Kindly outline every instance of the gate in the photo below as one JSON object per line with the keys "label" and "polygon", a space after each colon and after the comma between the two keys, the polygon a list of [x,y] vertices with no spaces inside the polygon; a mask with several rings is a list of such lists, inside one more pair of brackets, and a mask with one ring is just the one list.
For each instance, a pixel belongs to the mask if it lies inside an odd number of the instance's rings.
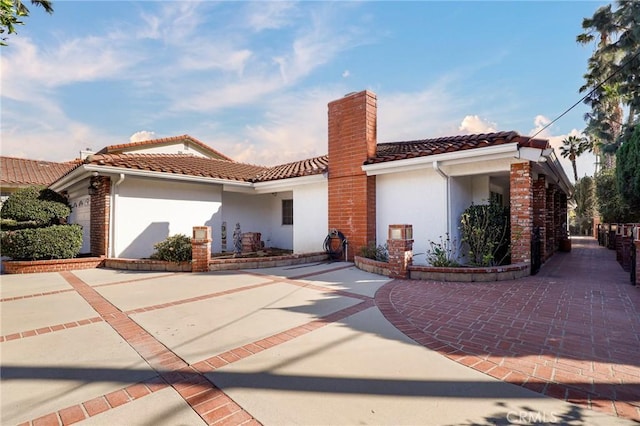
{"label": "gate", "polygon": [[541,244],[540,227],[536,226],[533,228],[531,242],[531,275],[535,275],[539,270],[541,266],[542,261]]}

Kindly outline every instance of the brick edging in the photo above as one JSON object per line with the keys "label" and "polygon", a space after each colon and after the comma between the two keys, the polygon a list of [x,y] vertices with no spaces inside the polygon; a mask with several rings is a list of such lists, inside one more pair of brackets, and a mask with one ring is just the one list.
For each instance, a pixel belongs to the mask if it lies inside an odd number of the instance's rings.
{"label": "brick edging", "polygon": [[58,259],[25,261],[19,261],[9,260],[3,262],[4,268],[4,273],[9,274],[41,273],[46,272],[56,272],[97,268],[103,265],[105,257],[88,257],[86,258]]}

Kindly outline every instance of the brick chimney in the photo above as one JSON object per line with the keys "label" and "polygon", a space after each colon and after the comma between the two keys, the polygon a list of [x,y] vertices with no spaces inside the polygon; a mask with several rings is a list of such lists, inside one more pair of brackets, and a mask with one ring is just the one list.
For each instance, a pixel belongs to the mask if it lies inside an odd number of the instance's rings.
{"label": "brick chimney", "polygon": [[376,240],[376,197],[375,176],[368,176],[362,170],[363,162],[376,154],[377,134],[376,124],[377,120],[377,98],[374,93],[367,91],[349,94],[328,104],[328,221],[329,229],[336,229],[344,234],[348,241],[348,260],[353,260],[354,254],[359,254],[360,248]]}

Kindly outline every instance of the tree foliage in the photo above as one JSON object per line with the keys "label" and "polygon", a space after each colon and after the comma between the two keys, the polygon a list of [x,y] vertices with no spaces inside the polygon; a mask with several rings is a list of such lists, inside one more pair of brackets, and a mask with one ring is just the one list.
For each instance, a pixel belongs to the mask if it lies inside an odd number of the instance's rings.
{"label": "tree foliage", "polygon": [[[21,0],[0,0],[0,35],[9,34],[17,34],[15,27],[18,25],[24,25],[22,19],[29,16],[30,12],[29,10]],[[31,0],[31,3],[44,9],[47,13],[52,14],[53,10],[52,2],[48,0]],[[7,46],[7,37],[1,35],[0,40],[0,46]]]}
{"label": "tree foliage", "polygon": [[595,200],[595,192],[594,181],[590,176],[585,176],[577,181],[575,185],[574,198],[575,203],[574,216],[574,222],[572,227],[577,234],[587,234],[592,229],[593,223],[593,219],[596,205]]}
{"label": "tree foliage", "polygon": [[[584,19],[582,25],[584,32],[577,36],[577,42],[584,45],[596,43],[596,48],[588,62],[587,71],[584,76],[585,84],[580,88],[580,92],[588,92],[584,101],[592,109],[584,115],[587,125],[585,132],[597,152],[602,155],[604,167],[614,168],[614,155],[620,143],[620,137],[625,131],[633,128],[638,121],[638,114],[640,110],[640,49],[640,1],[618,1],[615,9],[610,5],[599,8],[592,17]],[[625,110],[628,111],[626,121],[624,117]]]}
{"label": "tree foliage", "polygon": [[625,202],[618,190],[615,173],[615,169],[604,169],[596,175],[596,193],[598,208],[603,223],[622,223],[632,221],[634,215],[630,208]]}
{"label": "tree foliage", "polygon": [[630,138],[625,141],[618,150],[617,157],[616,174],[617,188],[622,198],[632,211],[637,212],[640,216],[640,124],[637,124]]}
{"label": "tree foliage", "polygon": [[561,157],[567,158],[571,161],[574,175],[574,181],[577,182],[578,180],[577,166],[576,163],[577,157],[587,151],[591,151],[591,147],[587,139],[583,137],[578,137],[573,135],[569,136],[562,141],[563,145],[560,147]]}

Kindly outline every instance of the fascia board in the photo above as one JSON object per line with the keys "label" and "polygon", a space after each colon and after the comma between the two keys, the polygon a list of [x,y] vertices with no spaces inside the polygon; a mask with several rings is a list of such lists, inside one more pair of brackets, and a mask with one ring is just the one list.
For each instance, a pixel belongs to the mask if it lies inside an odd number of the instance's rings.
{"label": "fascia board", "polygon": [[518,143],[511,143],[496,146],[466,150],[420,157],[392,161],[366,165],[362,165],[362,170],[366,172],[368,176],[409,171],[419,169],[430,166],[433,162],[437,161],[443,166],[451,164],[455,164],[470,163],[475,161],[497,159],[513,157],[518,150]]}

